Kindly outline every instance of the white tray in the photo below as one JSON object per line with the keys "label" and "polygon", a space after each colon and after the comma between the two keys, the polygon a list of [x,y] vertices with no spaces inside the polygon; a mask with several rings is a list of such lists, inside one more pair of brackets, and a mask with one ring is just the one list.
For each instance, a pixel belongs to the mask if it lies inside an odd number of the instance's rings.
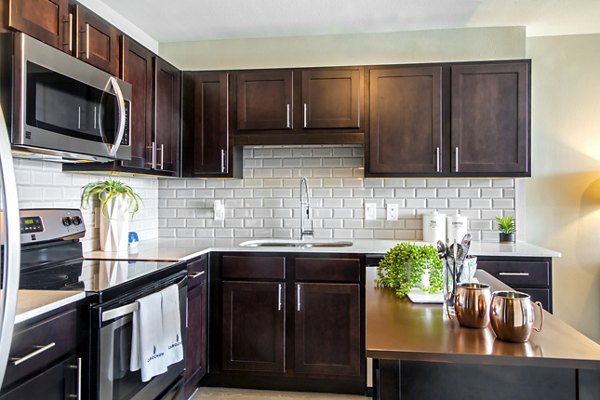
{"label": "white tray", "polygon": [[431,294],[426,292],[424,292],[419,289],[412,289],[407,295],[411,302],[416,303],[443,304],[443,293],[441,292]]}

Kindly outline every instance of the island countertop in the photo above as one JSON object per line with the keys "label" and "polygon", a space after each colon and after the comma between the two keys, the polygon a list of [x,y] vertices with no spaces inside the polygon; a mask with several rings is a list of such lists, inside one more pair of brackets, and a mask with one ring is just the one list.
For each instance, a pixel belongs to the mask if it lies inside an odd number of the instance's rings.
{"label": "island countertop", "polygon": [[[551,314],[544,312],[544,325],[541,332],[534,332],[527,343],[509,343],[496,338],[490,326],[484,329],[474,329],[461,327],[457,321],[446,318],[441,304],[413,304],[407,299],[398,299],[390,289],[375,289],[376,268],[367,268],[366,279],[366,356],[379,359],[505,365],[594,369],[600,369],[600,345],[596,343]],[[478,270],[476,276],[480,282],[489,284],[493,290],[505,290],[509,288],[484,271]]]}

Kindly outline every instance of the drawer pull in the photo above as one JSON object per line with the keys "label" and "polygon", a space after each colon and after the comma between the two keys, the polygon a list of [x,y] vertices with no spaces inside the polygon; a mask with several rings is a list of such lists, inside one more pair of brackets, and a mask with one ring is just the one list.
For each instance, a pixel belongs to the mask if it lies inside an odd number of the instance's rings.
{"label": "drawer pull", "polygon": [[278,311],[281,311],[282,307],[282,284],[279,284],[278,287]]}
{"label": "drawer pull", "polygon": [[189,275],[188,274],[188,278],[193,279],[197,278],[202,275],[205,274],[206,271],[200,271],[200,272]]}
{"label": "drawer pull", "polygon": [[499,272],[499,276],[522,276],[526,277],[530,276],[530,273],[526,272]]}
{"label": "drawer pull", "polygon": [[25,356],[18,358],[11,358],[11,362],[12,361],[14,366],[17,366],[22,363],[50,349],[56,345],[55,341],[50,343],[44,346],[34,346],[38,349],[30,353]]}

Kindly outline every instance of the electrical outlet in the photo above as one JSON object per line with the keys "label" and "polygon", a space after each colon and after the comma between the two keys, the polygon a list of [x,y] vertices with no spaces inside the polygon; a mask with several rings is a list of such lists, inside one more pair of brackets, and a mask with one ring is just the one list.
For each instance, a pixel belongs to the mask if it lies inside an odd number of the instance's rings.
{"label": "electrical outlet", "polygon": [[398,204],[387,203],[387,220],[390,221],[394,221],[398,220],[399,207]]}
{"label": "electrical outlet", "polygon": [[365,214],[364,212],[365,218],[365,220],[375,220],[376,218],[376,214],[377,210],[376,203],[365,203],[364,206]]}
{"label": "electrical outlet", "polygon": [[223,221],[225,217],[224,218],[225,212],[224,203],[220,200],[215,200],[213,204],[214,218],[214,220],[219,221]]}

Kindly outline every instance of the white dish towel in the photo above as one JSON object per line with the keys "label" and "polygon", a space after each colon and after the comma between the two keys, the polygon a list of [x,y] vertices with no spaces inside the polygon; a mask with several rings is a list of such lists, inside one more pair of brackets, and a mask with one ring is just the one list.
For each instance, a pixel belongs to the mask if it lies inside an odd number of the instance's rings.
{"label": "white dish towel", "polygon": [[164,289],[160,292],[162,296],[162,310],[163,332],[164,346],[166,350],[166,361],[168,366],[183,360],[184,355],[183,350],[181,331],[179,299],[179,290],[178,286],[174,284]]}
{"label": "white dish towel", "polygon": [[157,292],[136,300],[139,305],[139,309],[133,312],[132,343],[130,362],[130,371],[136,371],[141,369],[142,382],[147,382],[155,376],[163,373],[167,371],[166,349],[164,346],[163,319],[161,310],[162,308],[162,296],[160,292]]}

